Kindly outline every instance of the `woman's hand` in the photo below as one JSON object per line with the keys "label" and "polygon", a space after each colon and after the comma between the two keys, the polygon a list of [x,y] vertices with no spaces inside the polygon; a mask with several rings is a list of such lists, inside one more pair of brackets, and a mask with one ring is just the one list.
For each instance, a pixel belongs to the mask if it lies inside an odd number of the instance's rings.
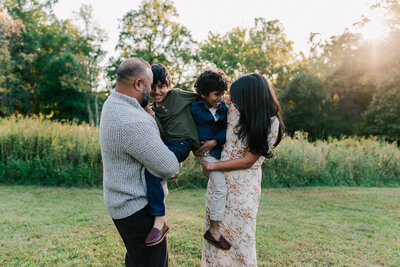
{"label": "woman's hand", "polygon": [[202,171],[204,175],[208,178],[211,171],[215,169],[215,164],[217,163],[211,162],[207,162],[203,161],[201,162],[202,166]]}
{"label": "woman's hand", "polygon": [[229,105],[232,104],[231,100],[230,95],[224,95],[223,97],[223,101],[227,104]]}
{"label": "woman's hand", "polygon": [[203,165],[203,174],[207,176],[206,173],[212,171],[226,171],[239,170],[251,168],[256,161],[260,158],[260,155],[251,153],[250,151],[247,151],[244,156],[243,158],[239,158],[223,161],[209,163],[205,162],[200,163]]}
{"label": "woman's hand", "polygon": [[217,144],[217,140],[214,139],[212,140],[202,142],[203,145],[197,150],[197,153],[201,153],[199,152],[205,153],[209,153]]}
{"label": "woman's hand", "polygon": [[155,118],[155,113],[152,109],[153,105],[154,104],[150,103],[144,108],[145,111]]}

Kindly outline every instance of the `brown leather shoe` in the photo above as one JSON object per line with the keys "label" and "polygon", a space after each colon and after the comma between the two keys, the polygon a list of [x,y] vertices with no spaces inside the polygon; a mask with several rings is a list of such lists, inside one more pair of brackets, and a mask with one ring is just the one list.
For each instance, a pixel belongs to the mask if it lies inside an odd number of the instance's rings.
{"label": "brown leather shoe", "polygon": [[146,246],[153,246],[159,244],[164,239],[166,235],[169,231],[169,227],[164,223],[163,227],[162,228],[160,232],[160,230],[156,228],[152,228],[150,232],[147,236],[145,242]]}
{"label": "brown leather shoe", "polygon": [[205,232],[204,237],[207,240],[212,244],[217,247],[224,250],[228,250],[231,248],[231,244],[221,235],[218,241],[214,239],[209,230]]}

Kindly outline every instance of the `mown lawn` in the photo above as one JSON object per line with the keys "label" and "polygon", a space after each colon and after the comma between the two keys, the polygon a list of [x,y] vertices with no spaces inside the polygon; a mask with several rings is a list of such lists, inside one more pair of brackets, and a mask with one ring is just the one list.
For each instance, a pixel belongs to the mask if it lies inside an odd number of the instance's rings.
{"label": "mown lawn", "polygon": [[[324,187],[318,188],[284,189],[265,189],[261,198],[257,227],[257,247],[259,266],[400,266],[400,188],[368,188]],[[29,186],[0,186],[0,266],[123,266],[124,247],[114,226],[105,209],[101,189],[57,188]],[[167,200],[168,221],[172,231],[169,235],[170,266],[198,266],[201,256],[204,203],[205,190],[171,190]]]}

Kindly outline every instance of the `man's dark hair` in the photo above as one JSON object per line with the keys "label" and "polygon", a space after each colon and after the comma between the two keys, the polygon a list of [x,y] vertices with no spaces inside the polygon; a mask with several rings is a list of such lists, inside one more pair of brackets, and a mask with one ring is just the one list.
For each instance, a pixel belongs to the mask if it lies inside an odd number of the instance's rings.
{"label": "man's dark hair", "polygon": [[167,68],[162,64],[153,64],[151,67],[153,74],[153,85],[157,85],[159,83],[167,85],[168,88],[171,84],[171,75]]}
{"label": "man's dark hair", "polygon": [[202,72],[204,73],[200,74],[196,81],[194,85],[196,91],[199,95],[202,94],[206,96],[208,96],[210,92],[217,91],[226,91],[228,88],[230,84],[230,80],[226,73],[220,69],[216,68]]}
{"label": "man's dark hair", "polygon": [[120,82],[140,76],[145,73],[146,69],[150,68],[150,67],[149,63],[139,58],[130,58],[128,59],[127,59],[121,63],[117,70],[117,81]]}

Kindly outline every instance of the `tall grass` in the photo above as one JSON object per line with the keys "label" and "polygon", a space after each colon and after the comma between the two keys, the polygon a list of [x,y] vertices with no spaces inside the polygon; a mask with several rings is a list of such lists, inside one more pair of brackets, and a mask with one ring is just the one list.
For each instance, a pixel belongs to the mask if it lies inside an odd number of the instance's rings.
{"label": "tall grass", "polygon": [[400,186],[400,151],[395,143],[390,143],[374,138],[354,138],[336,139],[332,138],[327,141],[318,141],[311,143],[306,140],[305,136],[300,133],[293,139],[289,138],[285,138],[281,144],[276,148],[275,155],[272,159],[266,160],[263,165],[263,179],[262,184],[266,187],[281,187],[302,186],[325,185],[372,186]]}
{"label": "tall grass", "polygon": [[[61,123],[35,118],[12,117],[0,119],[0,183],[13,184],[27,184],[81,186],[101,185],[102,177],[101,155],[97,128],[71,123]],[[265,161],[263,165],[263,175],[262,186],[267,187],[281,187],[327,185],[373,186],[400,186],[400,152],[396,145],[375,139],[349,138],[339,140],[333,139],[309,143],[303,135],[299,134],[294,138],[285,138],[280,145],[276,148],[274,157]],[[208,182],[201,173],[199,161],[193,157],[189,157],[184,163],[180,176],[169,183],[170,187],[197,187],[204,188]]]}
{"label": "tall grass", "polygon": [[96,185],[101,184],[102,175],[101,156],[98,138],[98,130],[84,125],[78,125],[71,123],[63,123],[53,122],[39,118],[10,117],[0,120],[0,183],[25,184],[58,185],[74,186],[89,185]]}

